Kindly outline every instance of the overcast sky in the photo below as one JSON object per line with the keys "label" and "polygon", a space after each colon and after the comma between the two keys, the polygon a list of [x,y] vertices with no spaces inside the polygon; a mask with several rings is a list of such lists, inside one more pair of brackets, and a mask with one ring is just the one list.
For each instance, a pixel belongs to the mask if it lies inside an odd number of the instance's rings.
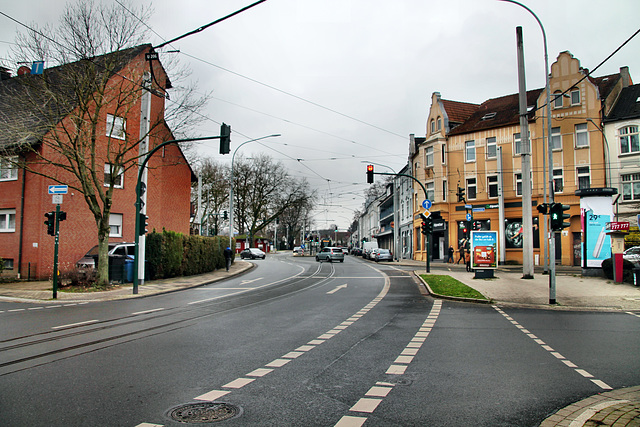
{"label": "overcast sky", "polygon": [[[399,171],[407,162],[410,133],[424,137],[432,92],[440,92],[444,99],[476,103],[518,91],[515,28],[522,25],[524,34],[527,89],[543,88],[545,76],[542,34],[533,16],[517,5],[497,0],[268,0],[241,14],[173,44],[164,50],[178,49],[181,63],[191,68],[202,92],[214,91],[205,115],[210,119],[196,131],[202,136],[218,135],[220,122],[232,125],[232,150],[247,140],[277,133],[283,136],[244,145],[237,153],[248,157],[261,151],[282,162],[293,177],[305,177],[318,192],[315,227],[324,228],[333,223],[344,229],[352,222],[353,210],[361,208],[366,185],[365,161],[377,162]],[[640,0],[522,0],[540,19],[546,29],[550,65],[562,51],[570,51],[586,69],[593,69],[640,28]],[[197,28],[251,4],[255,0],[157,0],[152,3],[155,12],[148,24],[160,37],[154,34],[149,42],[156,45]],[[23,23],[57,23],[62,0],[3,0],[0,11]],[[594,73],[594,77],[615,73],[623,66],[629,66],[634,83],[640,82],[640,34]],[[19,25],[0,15],[0,57],[5,59]],[[200,155],[230,163],[231,155],[219,155],[217,141],[200,145]],[[389,171],[377,165],[375,171]]]}

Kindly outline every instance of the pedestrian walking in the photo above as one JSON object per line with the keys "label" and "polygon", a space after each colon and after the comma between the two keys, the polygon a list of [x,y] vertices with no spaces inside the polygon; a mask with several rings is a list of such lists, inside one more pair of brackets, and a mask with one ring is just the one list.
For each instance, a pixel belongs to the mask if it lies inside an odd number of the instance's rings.
{"label": "pedestrian walking", "polygon": [[465,254],[466,270],[467,272],[471,272],[471,266],[470,257],[470,253],[467,251]]}
{"label": "pedestrian walking", "polygon": [[460,262],[461,260],[464,264],[465,260],[465,249],[463,245],[462,244],[459,248],[459,257],[456,263],[457,264],[461,263]]}
{"label": "pedestrian walking", "polygon": [[450,245],[448,251],[448,258],[447,263],[454,263],[454,249],[452,245]]}
{"label": "pedestrian walking", "polygon": [[224,251],[225,262],[226,266],[226,271],[228,272],[230,268],[233,254],[229,246]]}

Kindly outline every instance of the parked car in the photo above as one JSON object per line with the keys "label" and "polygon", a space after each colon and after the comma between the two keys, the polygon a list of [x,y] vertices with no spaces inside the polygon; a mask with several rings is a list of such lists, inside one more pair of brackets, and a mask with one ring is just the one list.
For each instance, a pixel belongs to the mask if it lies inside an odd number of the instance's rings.
{"label": "parked car", "polygon": [[361,256],[362,254],[362,249],[358,247],[353,247],[351,251],[351,254],[357,256]]}
{"label": "parked car", "polygon": [[293,251],[293,255],[295,256],[300,255],[304,255],[304,250],[300,247],[294,247]]}
{"label": "parked car", "polygon": [[348,248],[343,247],[341,248],[340,248],[345,255],[348,255],[349,253],[349,252]]}
{"label": "parked car", "polygon": [[316,256],[316,261],[327,261],[331,262],[336,261],[344,262],[344,257],[345,257],[344,253],[341,248],[333,247],[324,247]]}
{"label": "parked car", "polygon": [[387,249],[382,249],[380,248],[372,250],[373,258],[376,262],[383,261],[393,261],[393,257],[391,251]]}
{"label": "parked car", "polygon": [[261,250],[257,248],[248,248],[241,251],[240,255],[241,259],[257,259],[255,258],[265,259],[266,257],[266,253]]}
{"label": "parked car", "polygon": [[[109,243],[108,255],[111,257],[123,257],[128,256],[133,259],[135,254],[135,243],[129,243],[122,242],[118,243]],[[76,264],[76,268],[95,268],[95,262],[98,256],[98,244],[89,250]]]}
{"label": "parked car", "polygon": [[632,262],[636,267],[640,267],[640,246],[634,246],[624,251],[623,255],[623,259]]}

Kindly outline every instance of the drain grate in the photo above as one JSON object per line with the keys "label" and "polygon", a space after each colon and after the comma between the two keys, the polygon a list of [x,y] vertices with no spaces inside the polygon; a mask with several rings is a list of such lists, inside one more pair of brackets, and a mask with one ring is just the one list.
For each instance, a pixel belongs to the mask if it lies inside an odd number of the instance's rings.
{"label": "drain grate", "polygon": [[170,410],[168,414],[171,419],[184,423],[197,424],[211,423],[226,420],[235,417],[241,413],[241,408],[227,403],[215,402],[203,402],[201,403],[191,403],[178,406]]}

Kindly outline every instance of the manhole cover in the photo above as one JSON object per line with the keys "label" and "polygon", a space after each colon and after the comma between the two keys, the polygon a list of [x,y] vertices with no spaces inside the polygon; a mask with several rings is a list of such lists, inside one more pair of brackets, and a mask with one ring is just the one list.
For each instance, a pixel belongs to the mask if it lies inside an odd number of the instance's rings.
{"label": "manhole cover", "polygon": [[227,403],[213,402],[203,402],[201,403],[192,403],[181,405],[170,410],[168,414],[170,418],[179,422],[195,424],[210,423],[227,420],[240,414],[241,411],[239,407]]}

